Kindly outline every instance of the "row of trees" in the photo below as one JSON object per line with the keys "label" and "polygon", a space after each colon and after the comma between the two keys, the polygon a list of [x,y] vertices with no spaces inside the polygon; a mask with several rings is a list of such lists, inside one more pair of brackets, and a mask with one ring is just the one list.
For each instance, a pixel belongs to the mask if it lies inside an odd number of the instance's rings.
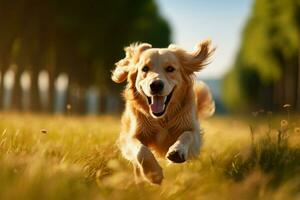
{"label": "row of trees", "polygon": [[[97,84],[103,89],[111,88],[110,75],[110,71],[117,60],[123,56],[122,50],[124,46],[136,41],[146,41],[151,43],[156,46],[166,46],[170,41],[170,30],[168,24],[160,15],[154,0],[115,0],[109,1],[87,0],[0,0],[0,67],[2,73],[12,66],[16,74],[15,80],[19,80],[20,75],[25,69],[30,72],[32,79],[33,100],[38,98],[36,97],[37,85],[37,74],[43,69],[47,70],[50,74],[51,83],[57,75],[62,72],[67,73],[70,78],[70,82],[78,87],[84,87],[93,84]],[[20,91],[19,84],[15,84],[15,98],[17,102]]]}
{"label": "row of trees", "polygon": [[232,110],[254,110],[260,108],[277,111],[281,111],[283,104],[289,104],[300,113],[300,1],[296,0],[256,0],[254,4],[252,13],[243,32],[241,46],[232,69],[227,75],[224,80],[224,86],[223,90],[225,99],[227,103]]}

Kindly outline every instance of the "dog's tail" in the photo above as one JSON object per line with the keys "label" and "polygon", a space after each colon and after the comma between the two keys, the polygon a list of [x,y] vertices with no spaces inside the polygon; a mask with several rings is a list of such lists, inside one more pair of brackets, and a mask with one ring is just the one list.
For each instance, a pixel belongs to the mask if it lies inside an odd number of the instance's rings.
{"label": "dog's tail", "polygon": [[201,119],[209,117],[213,115],[215,111],[215,104],[211,93],[208,87],[205,83],[201,81],[202,82],[196,82],[194,85],[194,90],[195,94],[196,102],[198,113],[198,117]]}

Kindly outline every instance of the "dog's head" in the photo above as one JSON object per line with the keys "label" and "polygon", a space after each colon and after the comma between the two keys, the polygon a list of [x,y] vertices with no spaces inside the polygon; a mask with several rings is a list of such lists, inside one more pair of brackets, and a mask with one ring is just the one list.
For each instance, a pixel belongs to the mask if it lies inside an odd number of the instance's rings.
{"label": "dog's head", "polygon": [[177,46],[171,45],[167,48],[152,48],[150,44],[135,44],[125,48],[126,56],[125,58],[116,63],[116,68],[112,74],[112,80],[118,83],[128,80],[128,88],[134,89],[137,94],[143,97],[143,104],[146,104],[146,110],[152,117],[157,118],[163,117],[167,110],[170,104],[176,103],[176,97],[183,95],[183,88],[191,86],[191,75],[195,72],[201,70],[207,63],[208,58],[211,56],[214,50],[210,46],[210,41],[206,41],[196,45],[195,51],[188,52]]}

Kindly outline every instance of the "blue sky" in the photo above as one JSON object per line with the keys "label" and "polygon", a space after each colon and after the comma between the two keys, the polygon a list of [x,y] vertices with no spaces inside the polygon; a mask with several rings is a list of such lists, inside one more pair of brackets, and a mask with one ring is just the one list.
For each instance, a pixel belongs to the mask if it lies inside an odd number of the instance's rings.
{"label": "blue sky", "polygon": [[157,0],[161,14],[167,19],[171,26],[172,30],[172,41],[188,50],[192,50],[195,44],[200,41],[207,38],[211,39],[214,45],[217,49],[212,62],[208,67],[199,73],[199,77],[207,79],[214,78],[221,78],[230,68],[234,61],[234,59],[239,47],[241,33],[251,11],[252,5],[252,0],[182,0]]}

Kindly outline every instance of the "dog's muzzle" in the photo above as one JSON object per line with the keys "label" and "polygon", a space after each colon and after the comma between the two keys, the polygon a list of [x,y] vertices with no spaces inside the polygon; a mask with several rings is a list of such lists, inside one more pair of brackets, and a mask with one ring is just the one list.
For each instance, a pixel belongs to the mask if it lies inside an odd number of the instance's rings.
{"label": "dog's muzzle", "polygon": [[155,95],[148,97],[147,95],[147,98],[151,113],[156,117],[159,117],[163,115],[164,114],[171,99],[174,89],[170,92],[170,94],[166,96]]}

